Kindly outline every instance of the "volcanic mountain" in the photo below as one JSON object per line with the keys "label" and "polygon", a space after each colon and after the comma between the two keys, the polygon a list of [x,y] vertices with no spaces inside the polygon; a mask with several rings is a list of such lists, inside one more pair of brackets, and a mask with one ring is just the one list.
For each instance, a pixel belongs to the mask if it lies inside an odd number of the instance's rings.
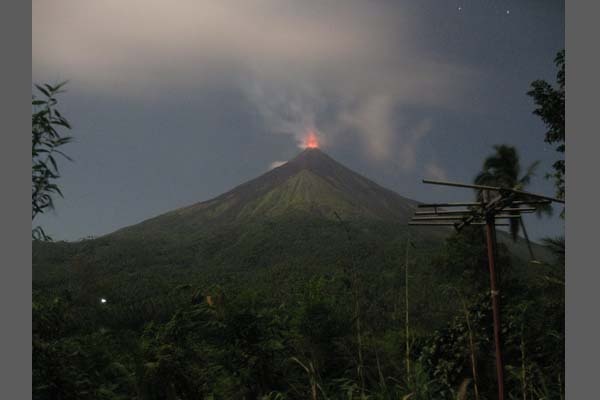
{"label": "volcanic mountain", "polygon": [[[383,279],[404,262],[407,234],[415,245],[410,254],[419,260],[419,274],[424,284],[431,285],[430,278],[440,272],[428,269],[431,257],[435,256],[453,229],[446,227],[409,227],[407,223],[418,203],[383,187],[340,164],[318,149],[313,148],[305,150],[288,162],[213,199],[177,209],[95,239],[66,243],[34,243],[33,250],[34,281],[46,286],[70,280],[74,270],[83,268],[103,274],[102,295],[132,301],[144,297],[143,293],[164,291],[183,283],[195,282],[204,285],[227,282],[231,279],[243,288],[252,280],[255,286],[275,280],[274,288],[286,293],[298,290],[297,282],[319,274],[345,273],[345,268],[352,264],[373,272],[377,279]],[[499,232],[498,239],[506,243],[512,254],[522,260],[530,259],[524,240],[513,243],[505,232]],[[539,257],[542,253],[534,246]]]}
{"label": "volcanic mountain", "polygon": [[309,217],[317,217],[323,219],[335,219],[336,212],[342,219],[363,220],[374,220],[400,223],[406,225],[418,202],[403,197],[392,191],[385,188],[340,164],[317,148],[308,148],[288,162],[213,199],[175,210],[116,232],[116,234],[177,231],[192,231],[218,225],[234,225],[268,219],[275,219],[286,216]]}
{"label": "volcanic mountain", "polygon": [[[252,262],[269,259],[276,247],[277,253],[300,259],[311,253],[316,258],[335,258],[342,247],[335,248],[333,242],[339,243],[345,229],[352,225],[355,242],[362,235],[364,240],[379,246],[406,236],[409,220],[419,202],[404,197],[345,167],[317,148],[307,148],[290,161],[215,198],[171,211],[117,231],[103,237],[111,241],[123,239],[147,242],[154,241],[174,243],[184,251],[194,248],[208,264],[218,261],[230,265],[242,255],[252,254]],[[414,227],[410,230],[413,240],[437,246],[453,231],[450,227]],[[516,243],[500,230],[497,238],[508,245],[513,253],[524,259],[529,257],[525,241],[520,238]],[[339,219],[345,222],[345,228],[340,227]]]}

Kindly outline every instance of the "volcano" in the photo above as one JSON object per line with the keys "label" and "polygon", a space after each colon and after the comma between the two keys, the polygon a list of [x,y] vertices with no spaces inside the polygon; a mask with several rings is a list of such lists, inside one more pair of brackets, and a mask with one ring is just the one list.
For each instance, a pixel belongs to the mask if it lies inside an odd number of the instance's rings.
{"label": "volcano", "polygon": [[[277,281],[276,287],[282,292],[294,292],[298,287],[297,282],[322,274],[346,274],[345,268],[355,264],[378,275],[393,274],[404,261],[407,235],[416,246],[410,253],[421,259],[418,274],[426,283],[439,272],[429,269],[431,256],[436,255],[453,230],[449,227],[409,227],[408,222],[419,202],[404,197],[347,168],[317,148],[307,148],[290,161],[215,198],[174,210],[94,239],[75,242],[51,243],[33,242],[33,280],[41,285],[51,285],[61,281],[69,281],[72,269],[86,262],[91,271],[101,271],[104,275],[102,296],[129,302],[137,301],[142,294],[152,291],[160,292],[184,283],[195,282],[207,286],[218,283],[257,287],[271,280]],[[498,231],[498,239],[508,245],[512,254],[523,261],[530,257],[524,240],[513,243],[508,234]],[[538,258],[543,255],[539,246],[534,246]]]}
{"label": "volcano", "polygon": [[[290,258],[303,259],[308,253],[317,258],[333,260],[344,248],[340,242],[340,220],[353,226],[355,238],[364,234],[364,239],[379,246],[405,236],[409,229],[408,222],[419,202],[404,197],[351,170],[333,159],[320,149],[308,147],[288,162],[215,198],[171,211],[104,236],[107,241],[126,239],[146,244],[160,242],[176,243],[184,251],[198,251],[208,264],[219,262],[235,264],[240,255],[249,260],[247,265],[271,258],[275,250],[279,254],[287,254]],[[410,234],[414,241],[437,246],[453,231],[450,227],[410,227]],[[529,256],[524,239],[513,243],[505,232],[499,231],[498,239],[510,246],[511,250],[525,260]],[[339,246],[332,246],[335,241]]]}
{"label": "volcano", "polygon": [[183,231],[194,231],[222,225],[236,225],[264,220],[271,220],[289,216],[326,219],[335,219],[337,215],[346,220],[373,220],[391,222],[406,225],[418,202],[404,197],[353,171],[336,161],[318,148],[307,148],[290,161],[213,199],[178,209],[116,232],[117,235],[160,231],[167,233],[172,230]]}

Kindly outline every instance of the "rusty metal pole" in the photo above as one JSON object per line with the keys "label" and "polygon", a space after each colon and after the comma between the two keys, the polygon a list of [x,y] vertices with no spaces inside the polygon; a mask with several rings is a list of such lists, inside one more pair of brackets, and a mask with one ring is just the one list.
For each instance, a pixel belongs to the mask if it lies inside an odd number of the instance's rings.
{"label": "rusty metal pole", "polygon": [[409,259],[408,254],[410,241],[410,237],[407,237],[406,249],[405,256],[405,315],[405,325],[406,345],[405,343],[406,351],[406,358],[407,380],[409,382],[411,382],[410,367],[410,357],[409,324],[409,302],[408,279],[408,265]]}
{"label": "rusty metal pole", "polygon": [[499,293],[496,282],[495,259],[495,251],[496,247],[495,238],[495,219],[493,213],[489,213],[486,217],[486,228],[487,248],[490,279],[491,294],[493,318],[494,330],[495,352],[497,376],[498,396],[498,400],[504,400],[504,388],[503,365],[501,349],[500,326],[499,299]]}
{"label": "rusty metal pole", "polygon": [[[474,202],[452,203],[418,204],[418,208],[433,208],[433,212],[415,213],[421,217],[414,216],[408,225],[453,225],[458,232],[466,225],[486,225],[487,248],[489,265],[491,297],[492,302],[498,393],[498,400],[504,400],[504,374],[501,350],[499,298],[499,292],[497,287],[495,266],[496,256],[496,248],[495,227],[508,224],[496,224],[495,218],[514,218],[515,214],[520,219],[520,213],[527,209],[518,207],[522,205],[529,206],[547,204],[554,202],[565,204],[565,200],[509,188],[438,181],[424,179],[422,183],[468,188],[477,190],[482,196],[481,201]],[[449,212],[445,210],[438,211],[437,207],[469,207],[469,210],[456,210]],[[489,199],[492,194],[497,196],[493,199]],[[422,217],[422,215],[431,215],[431,217]],[[500,213],[509,212],[508,216]],[[439,223],[430,222],[437,219]],[[455,220],[460,220],[460,222],[450,222]]]}

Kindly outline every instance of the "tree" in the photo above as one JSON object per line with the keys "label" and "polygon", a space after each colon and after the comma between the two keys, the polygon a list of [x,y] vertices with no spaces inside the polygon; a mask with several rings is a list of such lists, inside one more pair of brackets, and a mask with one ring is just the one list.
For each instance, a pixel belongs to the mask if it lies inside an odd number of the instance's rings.
{"label": "tree", "polygon": [[556,151],[561,153],[561,158],[553,164],[554,173],[546,175],[554,180],[558,198],[564,198],[565,192],[565,182],[564,178],[565,170],[565,162],[564,158],[565,146],[565,51],[564,49],[556,55],[554,62],[558,69],[557,76],[557,88],[555,88],[547,82],[543,80],[535,80],[531,85],[531,90],[526,93],[533,98],[537,108],[532,112],[536,115],[540,117],[548,129],[545,135],[545,142],[549,144],[557,144]]}
{"label": "tree", "polygon": [[[485,159],[482,170],[475,179],[475,184],[495,186],[520,190],[524,189],[530,182],[539,163],[538,161],[531,164],[522,175],[518,152],[513,146],[501,145],[494,146],[495,153]],[[520,229],[523,225],[517,217],[510,220],[510,230],[514,241],[516,239]],[[541,208],[537,208],[547,213],[551,213],[551,208]],[[482,197],[481,190],[477,196]]]}
{"label": "tree", "polygon": [[[65,83],[63,83],[53,86],[47,84],[43,85],[35,85],[37,89],[44,97],[40,99],[33,95],[32,100],[32,222],[38,214],[54,208],[53,196],[58,195],[62,196],[62,192],[55,182],[60,176],[55,156],[57,153],[67,159],[72,160],[58,148],[72,141],[72,137],[63,135],[57,130],[61,128],[71,129],[70,124],[55,107],[57,103],[56,95],[62,92],[61,89]],[[32,239],[37,240],[52,240],[38,225],[32,232]]]}

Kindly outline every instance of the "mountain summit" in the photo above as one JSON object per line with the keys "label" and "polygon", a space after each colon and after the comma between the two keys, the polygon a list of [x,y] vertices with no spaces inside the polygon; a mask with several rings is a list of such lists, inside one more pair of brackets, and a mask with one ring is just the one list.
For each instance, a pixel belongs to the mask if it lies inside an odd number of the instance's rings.
{"label": "mountain summit", "polygon": [[224,224],[229,225],[264,219],[271,219],[291,215],[334,219],[337,212],[343,219],[357,219],[395,221],[403,224],[407,223],[417,203],[381,186],[344,166],[317,148],[308,148],[286,163],[213,199],[175,210],[117,232],[136,230],[142,228],[164,231],[169,229],[196,228]]}

